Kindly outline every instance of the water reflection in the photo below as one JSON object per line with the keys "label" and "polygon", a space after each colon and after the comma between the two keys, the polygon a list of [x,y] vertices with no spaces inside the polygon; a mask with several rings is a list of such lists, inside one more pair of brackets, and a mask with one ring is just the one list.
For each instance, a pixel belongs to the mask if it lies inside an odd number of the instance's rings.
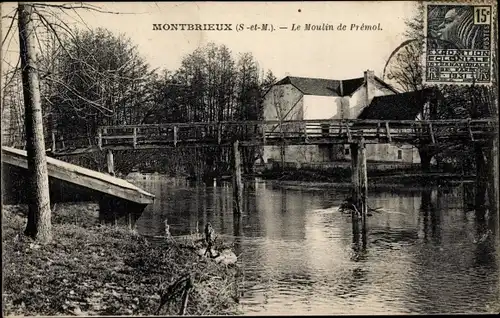
{"label": "water reflection", "polygon": [[370,191],[368,206],[380,209],[367,219],[367,243],[365,249],[353,229],[352,216],[336,211],[350,189],[316,189],[294,186],[280,186],[273,182],[257,182],[245,188],[243,216],[234,217],[232,211],[232,193],[230,185],[211,187],[159,179],[141,180],[140,185],[157,195],[158,200],[146,210],[137,224],[140,232],[150,234],[163,232],[163,220],[168,218],[172,235],[190,234],[210,221],[218,235],[228,242],[234,242],[234,248],[245,274],[244,295],[240,302],[244,311],[249,314],[342,314],[486,312],[498,305],[499,294],[498,255],[494,232],[481,241],[485,231],[477,232],[474,213],[465,212],[462,188],[445,191],[430,188],[416,191],[401,191],[397,194]]}

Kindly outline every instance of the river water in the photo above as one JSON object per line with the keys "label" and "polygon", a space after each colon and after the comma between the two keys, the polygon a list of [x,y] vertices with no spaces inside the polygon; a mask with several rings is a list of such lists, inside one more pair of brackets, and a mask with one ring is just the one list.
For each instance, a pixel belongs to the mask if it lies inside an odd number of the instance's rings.
{"label": "river water", "polygon": [[269,181],[247,182],[245,193],[245,211],[240,221],[233,219],[231,185],[213,187],[191,185],[185,181],[150,175],[136,178],[132,182],[157,195],[156,202],[148,207],[137,222],[138,231],[147,235],[163,235],[165,218],[173,235],[196,233],[197,227],[201,233],[206,222],[211,222],[219,236],[226,242],[234,242],[234,248],[245,275],[242,297],[240,303],[243,312],[250,315],[285,314],[343,314],[466,313],[498,311],[500,295],[498,247],[493,232],[486,236],[478,232],[473,212],[464,207],[462,187],[451,189],[400,190],[396,193],[369,190],[369,207],[383,208],[369,217],[366,250],[353,242],[351,217],[336,210],[349,191],[345,188],[325,188],[305,186],[287,186]]}

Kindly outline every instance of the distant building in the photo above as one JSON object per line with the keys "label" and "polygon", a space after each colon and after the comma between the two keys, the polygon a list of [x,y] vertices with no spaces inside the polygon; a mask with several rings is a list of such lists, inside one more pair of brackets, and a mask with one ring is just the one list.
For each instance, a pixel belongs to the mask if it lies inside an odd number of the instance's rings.
{"label": "distant building", "polygon": [[[392,120],[420,120],[429,118],[430,104],[433,92],[431,89],[396,94],[394,95],[378,96],[373,99],[368,107],[365,107],[357,117],[359,119]],[[393,162],[414,163],[420,163],[420,157],[417,148],[410,145],[384,144],[374,144],[372,145],[367,145],[366,151],[368,160]]]}
{"label": "distant building", "polygon": [[[422,105],[421,94],[416,98],[417,93],[409,93],[399,94],[397,90],[374,75],[373,71],[365,71],[363,77],[345,80],[338,80],[287,76],[271,87],[264,97],[264,120],[281,120],[350,119],[416,119],[421,113]],[[285,162],[292,163],[316,163],[350,159],[349,146],[344,147],[333,145],[293,145],[284,147]],[[419,163],[420,159],[417,150],[409,145],[380,144],[366,146],[367,160],[371,161],[390,162]],[[265,146],[263,156],[264,162],[280,161],[282,152],[280,146]]]}

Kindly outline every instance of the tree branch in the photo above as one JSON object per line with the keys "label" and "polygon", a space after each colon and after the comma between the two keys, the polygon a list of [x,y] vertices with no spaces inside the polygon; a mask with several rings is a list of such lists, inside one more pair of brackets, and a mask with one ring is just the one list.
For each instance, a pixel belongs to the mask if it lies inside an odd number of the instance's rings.
{"label": "tree branch", "polygon": [[120,12],[105,10],[97,6],[89,4],[85,4],[82,2],[77,5],[69,4],[60,4],[38,3],[33,3],[33,6],[38,7],[49,7],[67,10],[69,10],[84,9],[101,13],[114,14],[118,15],[123,14],[137,14],[139,13],[134,13]]}
{"label": "tree branch", "polygon": [[13,27],[15,20],[15,16],[17,13],[17,9],[18,11],[17,7],[14,11],[14,15],[11,19],[11,22],[7,30],[6,36],[5,37],[2,41],[2,49],[4,45],[4,44],[8,37]]}

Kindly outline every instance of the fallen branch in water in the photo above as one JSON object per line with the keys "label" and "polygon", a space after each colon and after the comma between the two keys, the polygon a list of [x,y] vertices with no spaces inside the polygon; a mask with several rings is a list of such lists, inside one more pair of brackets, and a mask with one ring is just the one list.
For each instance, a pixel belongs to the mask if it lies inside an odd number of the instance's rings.
{"label": "fallen branch in water", "polygon": [[[339,209],[340,212],[345,213],[355,212],[359,218],[360,215],[361,217],[361,213],[353,202],[352,198],[348,197],[350,198],[346,198],[340,206]],[[382,208],[381,207],[373,208],[367,206],[368,209],[367,214],[369,216],[371,215],[370,212],[375,212],[379,213]]]}

